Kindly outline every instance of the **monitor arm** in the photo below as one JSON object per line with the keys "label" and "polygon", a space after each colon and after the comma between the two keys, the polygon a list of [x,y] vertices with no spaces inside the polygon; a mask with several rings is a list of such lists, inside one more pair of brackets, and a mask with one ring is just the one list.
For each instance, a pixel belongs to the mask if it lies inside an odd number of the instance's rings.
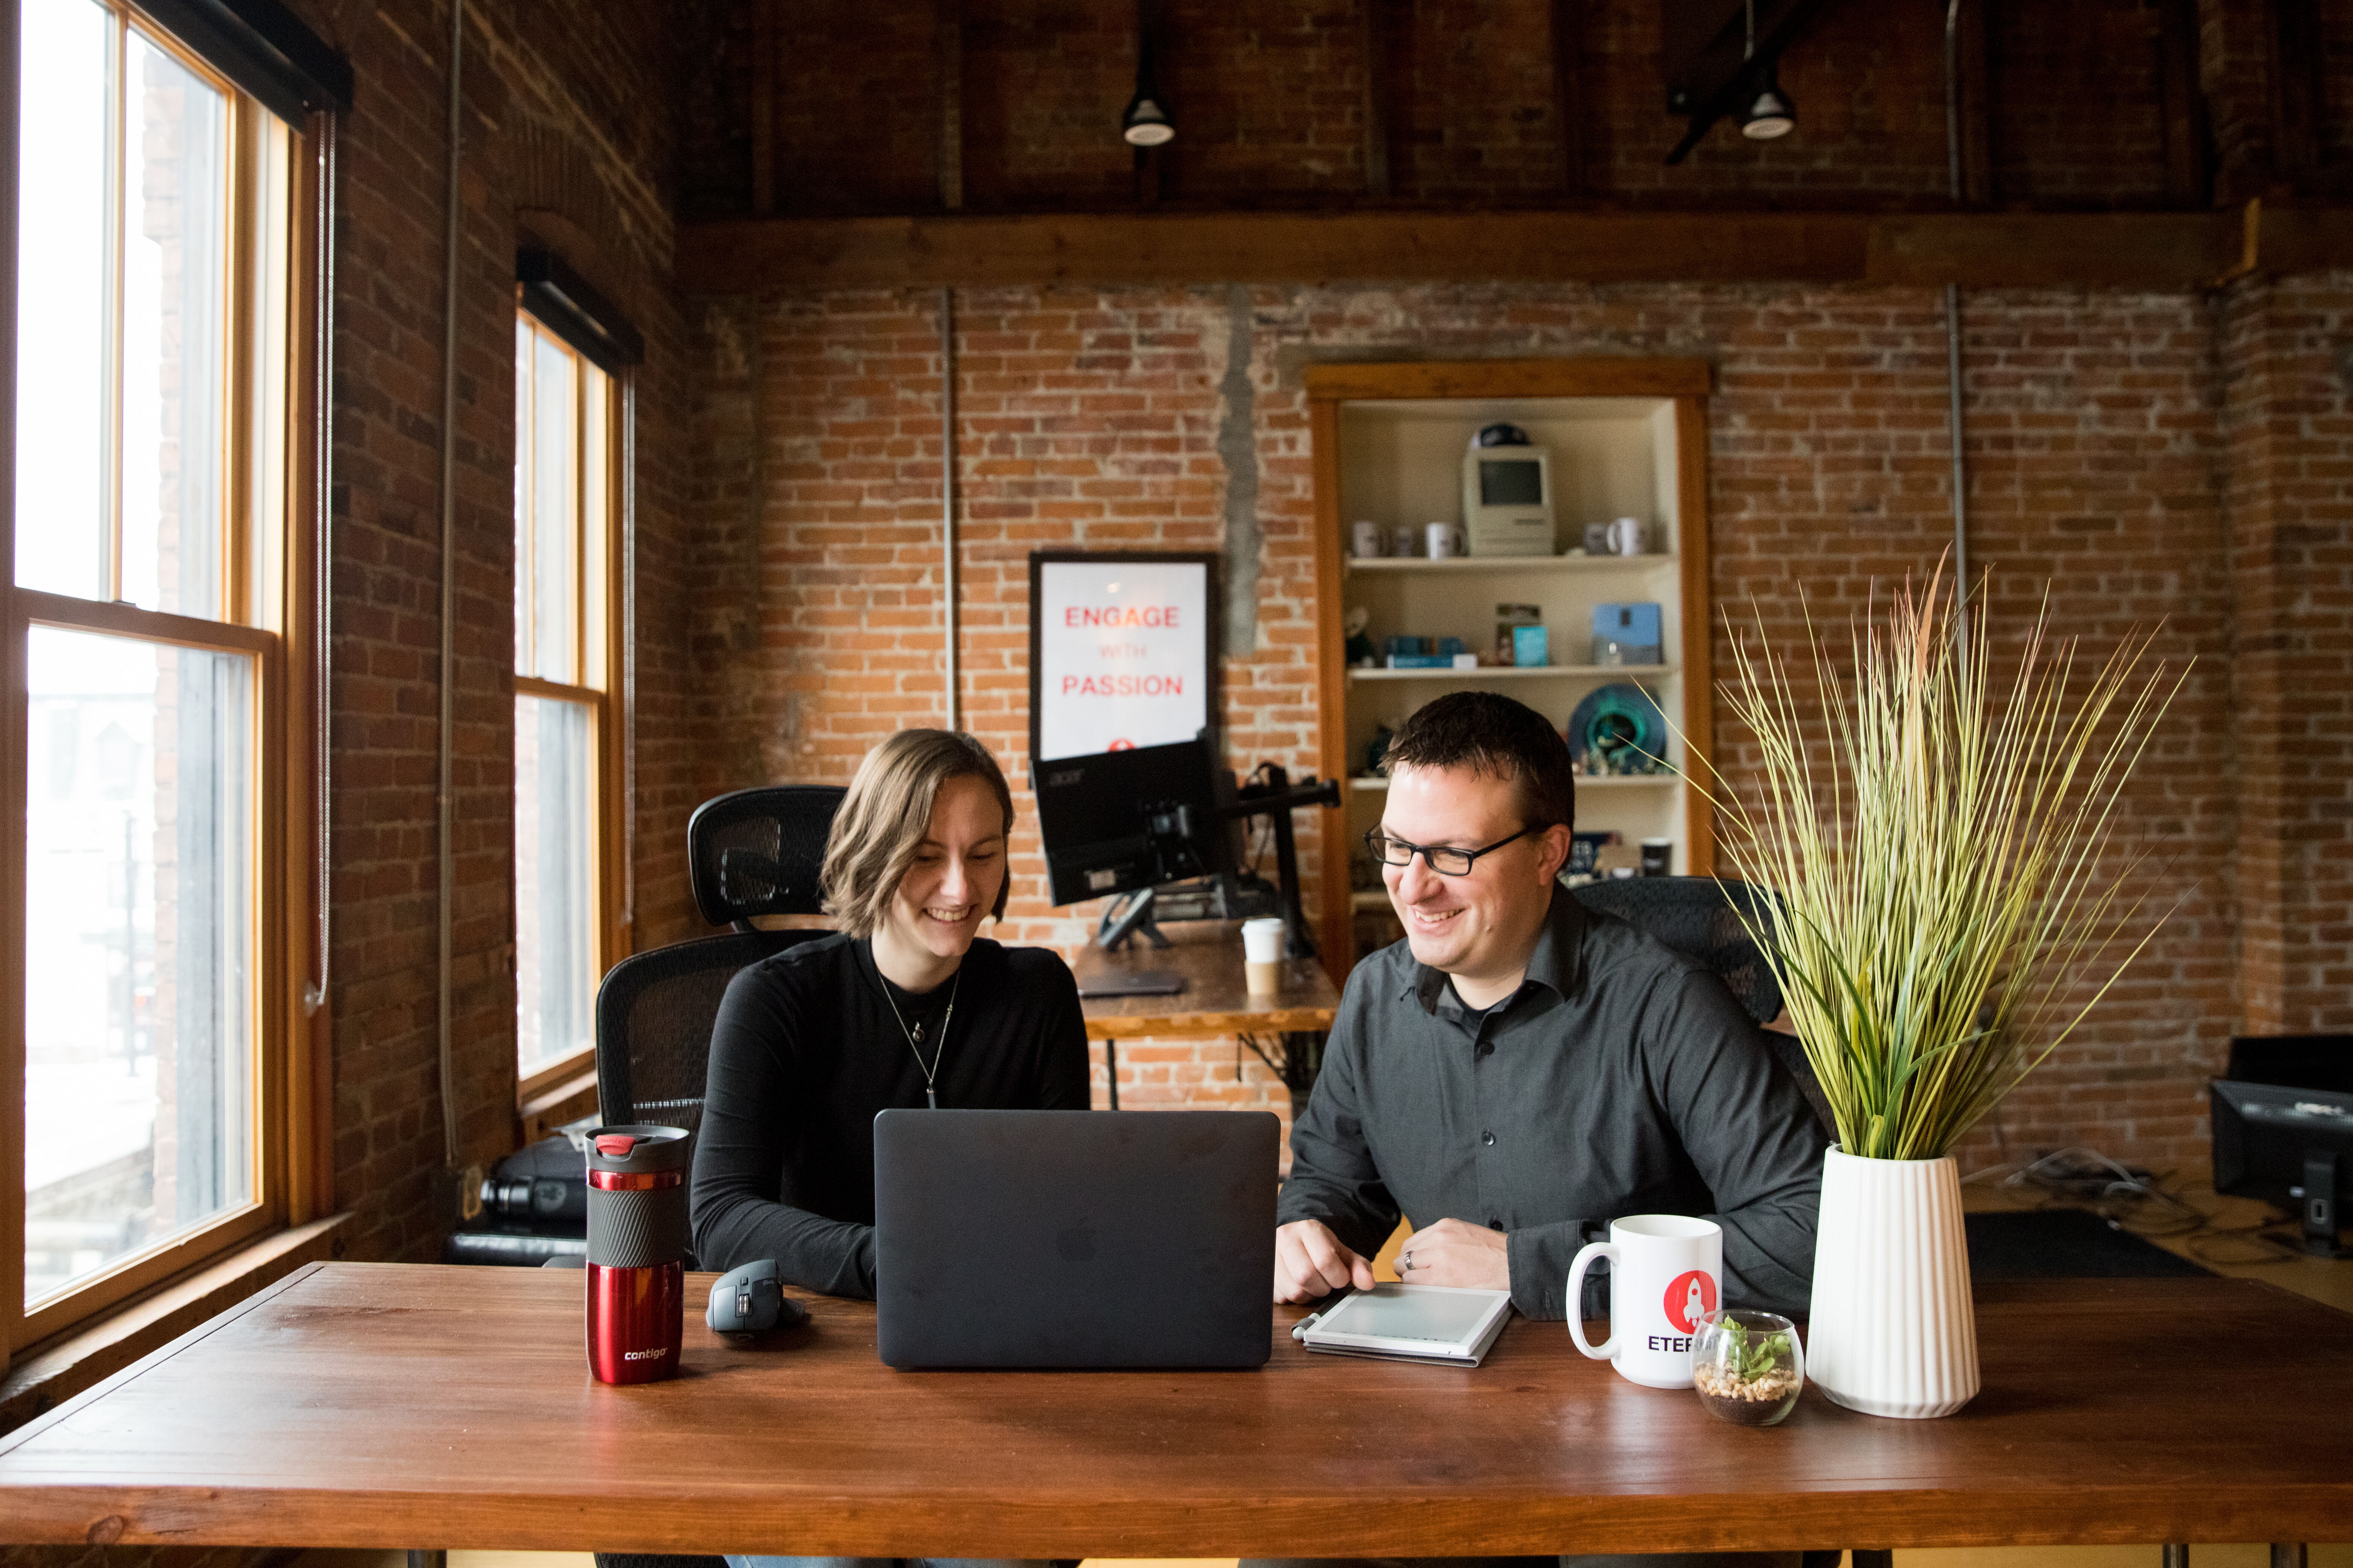
{"label": "monitor arm", "polygon": [[1313,958],[1319,952],[1303,910],[1292,812],[1309,806],[1335,807],[1341,804],[1337,781],[1311,782],[1293,786],[1282,767],[1269,763],[1260,770],[1267,775],[1265,783],[1250,784],[1239,790],[1236,803],[1226,811],[1233,820],[1266,815],[1272,818],[1277,860],[1280,912],[1286,924],[1286,955],[1293,958]]}

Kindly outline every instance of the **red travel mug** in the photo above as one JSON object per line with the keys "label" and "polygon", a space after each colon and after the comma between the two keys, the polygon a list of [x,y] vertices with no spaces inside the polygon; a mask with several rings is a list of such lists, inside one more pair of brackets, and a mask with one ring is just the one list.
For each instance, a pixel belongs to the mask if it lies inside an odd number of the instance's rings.
{"label": "red travel mug", "polygon": [[677,1127],[634,1124],[599,1127],[589,1134],[586,1327],[588,1361],[596,1379],[620,1385],[661,1380],[676,1373],[682,1342],[683,1261],[689,1237],[687,1191],[688,1133]]}

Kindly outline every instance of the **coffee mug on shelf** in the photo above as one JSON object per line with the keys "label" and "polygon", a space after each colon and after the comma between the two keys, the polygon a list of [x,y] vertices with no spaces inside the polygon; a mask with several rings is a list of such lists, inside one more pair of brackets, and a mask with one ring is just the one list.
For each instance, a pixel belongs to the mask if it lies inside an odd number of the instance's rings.
{"label": "coffee mug on shelf", "polygon": [[1644,552],[1643,527],[1639,520],[1629,515],[1616,519],[1608,525],[1608,539],[1610,546],[1620,556],[1635,556]]}
{"label": "coffee mug on shelf", "polygon": [[1384,554],[1384,528],[1377,521],[1360,521],[1352,524],[1353,553],[1357,559],[1377,558]]}
{"label": "coffee mug on shelf", "polygon": [[[1588,1358],[1611,1361],[1620,1375],[1644,1386],[1679,1390],[1693,1385],[1693,1351],[1703,1316],[1719,1307],[1722,1289],[1722,1230],[1714,1222],[1691,1216],[1655,1215],[1623,1217],[1610,1223],[1609,1242],[1587,1244],[1577,1255],[1567,1278],[1567,1322],[1577,1346]],[[1582,1288],[1587,1271],[1597,1258],[1610,1263],[1610,1334],[1599,1347],[1587,1341],[1581,1318]]]}
{"label": "coffee mug on shelf", "polygon": [[1583,527],[1583,547],[1588,557],[1614,553],[1614,547],[1611,537],[1611,525],[1607,522],[1588,522]]}
{"label": "coffee mug on shelf", "polygon": [[1411,524],[1400,523],[1394,528],[1392,555],[1402,558],[1415,557],[1422,554],[1420,531]]}
{"label": "coffee mug on shelf", "polygon": [[1460,557],[1467,554],[1465,531],[1461,525],[1441,521],[1430,521],[1426,526],[1427,553],[1432,560]]}

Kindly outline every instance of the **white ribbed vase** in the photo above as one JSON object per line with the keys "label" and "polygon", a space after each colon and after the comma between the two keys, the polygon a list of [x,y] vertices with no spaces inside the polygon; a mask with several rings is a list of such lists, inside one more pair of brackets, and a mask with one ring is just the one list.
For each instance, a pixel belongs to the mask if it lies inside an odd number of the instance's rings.
{"label": "white ribbed vase", "polygon": [[1836,1404],[1882,1416],[1917,1418],[1951,1415],[1967,1404],[1980,1388],[1960,1189],[1955,1160],[1898,1161],[1852,1157],[1833,1147],[1826,1152],[1806,1354],[1808,1378]]}

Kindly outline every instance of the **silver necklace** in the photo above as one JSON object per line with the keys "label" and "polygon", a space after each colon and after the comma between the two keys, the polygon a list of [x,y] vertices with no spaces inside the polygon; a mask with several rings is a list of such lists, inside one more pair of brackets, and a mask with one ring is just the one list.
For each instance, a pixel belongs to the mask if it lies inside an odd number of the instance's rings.
{"label": "silver necklace", "polygon": [[889,982],[885,979],[883,984],[886,1004],[890,1006],[925,1079],[927,1102],[930,1109],[938,1109],[934,1080],[944,1056],[945,1040],[960,985],[961,973],[960,967],[951,989],[950,1002],[942,1018],[932,1061],[926,1066],[917,1043],[922,1034],[923,1025],[910,1030],[891,993]]}

